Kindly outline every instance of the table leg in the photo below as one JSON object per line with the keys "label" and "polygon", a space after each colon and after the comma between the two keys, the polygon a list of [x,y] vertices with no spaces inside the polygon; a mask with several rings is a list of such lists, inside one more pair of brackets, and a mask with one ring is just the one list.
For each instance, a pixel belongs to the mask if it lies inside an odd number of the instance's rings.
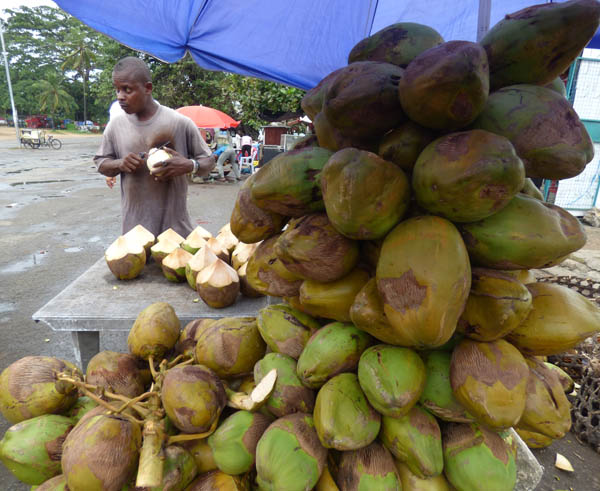
{"label": "table leg", "polygon": [[99,352],[99,341],[100,337],[98,331],[72,331],[72,338],[76,359],[84,374],[89,361],[93,356]]}

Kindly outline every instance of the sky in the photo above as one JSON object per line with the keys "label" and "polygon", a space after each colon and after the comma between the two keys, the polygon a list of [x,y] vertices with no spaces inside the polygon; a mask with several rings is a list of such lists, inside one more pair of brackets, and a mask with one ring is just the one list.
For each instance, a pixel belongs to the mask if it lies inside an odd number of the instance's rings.
{"label": "sky", "polygon": [[3,9],[15,9],[21,6],[33,7],[43,5],[58,7],[53,1],[49,0],[0,0],[0,17],[4,17]]}

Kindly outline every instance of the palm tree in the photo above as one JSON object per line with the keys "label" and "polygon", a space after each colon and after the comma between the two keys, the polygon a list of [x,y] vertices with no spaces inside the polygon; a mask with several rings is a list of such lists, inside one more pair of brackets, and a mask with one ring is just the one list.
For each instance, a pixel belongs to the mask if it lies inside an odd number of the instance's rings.
{"label": "palm tree", "polygon": [[39,95],[40,111],[48,111],[52,117],[54,127],[55,115],[61,111],[68,114],[77,107],[74,97],[63,88],[64,78],[56,72],[47,72],[46,78],[35,83],[32,88],[39,91]]}
{"label": "palm tree", "polygon": [[61,66],[62,71],[73,70],[77,72],[82,79],[83,83],[83,103],[84,121],[87,121],[87,85],[89,81],[89,75],[93,67],[96,57],[91,45],[91,41],[83,30],[79,29],[73,29],[70,34],[66,44],[71,50],[66,56]]}

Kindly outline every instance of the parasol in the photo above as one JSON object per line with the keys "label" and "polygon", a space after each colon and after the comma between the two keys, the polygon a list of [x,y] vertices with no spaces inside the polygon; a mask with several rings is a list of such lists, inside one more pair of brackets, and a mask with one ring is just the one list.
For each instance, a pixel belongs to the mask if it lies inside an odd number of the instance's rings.
{"label": "parasol", "polygon": [[201,105],[196,105],[192,106],[184,106],[175,110],[193,120],[197,127],[202,128],[236,128],[240,123],[221,111],[216,109]]}

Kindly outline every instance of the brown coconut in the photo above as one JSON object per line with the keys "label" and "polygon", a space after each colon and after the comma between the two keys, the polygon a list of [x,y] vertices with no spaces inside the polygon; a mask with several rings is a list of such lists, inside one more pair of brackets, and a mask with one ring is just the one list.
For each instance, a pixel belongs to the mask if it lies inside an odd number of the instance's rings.
{"label": "brown coconut", "polygon": [[215,308],[223,308],[231,305],[235,302],[240,291],[239,277],[234,269],[223,261],[219,259],[198,273],[196,277],[196,289],[201,299],[209,306]]}
{"label": "brown coconut", "polygon": [[105,260],[111,272],[120,280],[129,280],[137,277],[141,272],[146,262],[146,252],[143,244],[137,241],[121,235],[117,240],[113,242],[105,252]]}
{"label": "brown coconut", "polygon": [[182,331],[175,347],[176,351],[181,354],[193,357],[197,341],[201,333],[208,327],[214,323],[216,319],[207,319],[197,319],[192,321],[187,324]]}
{"label": "brown coconut", "polygon": [[142,394],[144,391],[144,383],[138,367],[138,361],[133,355],[111,351],[101,351],[91,358],[87,365],[86,374],[86,382],[103,388],[111,392],[132,398]]}
{"label": "brown coconut", "polygon": [[228,250],[224,247],[222,243],[215,238],[211,238],[207,240],[206,245],[218,258],[225,262],[229,264],[230,260],[230,255]]}
{"label": "brown coconut", "polygon": [[199,272],[219,259],[205,243],[194,255],[186,265],[185,269],[185,273],[188,284],[192,289],[196,290],[196,278]]}
{"label": "brown coconut", "polygon": [[247,269],[248,263],[244,263],[237,271],[240,283],[240,290],[242,294],[246,297],[251,298],[257,298],[265,295],[264,294],[254,289],[249,283],[247,279]]}

